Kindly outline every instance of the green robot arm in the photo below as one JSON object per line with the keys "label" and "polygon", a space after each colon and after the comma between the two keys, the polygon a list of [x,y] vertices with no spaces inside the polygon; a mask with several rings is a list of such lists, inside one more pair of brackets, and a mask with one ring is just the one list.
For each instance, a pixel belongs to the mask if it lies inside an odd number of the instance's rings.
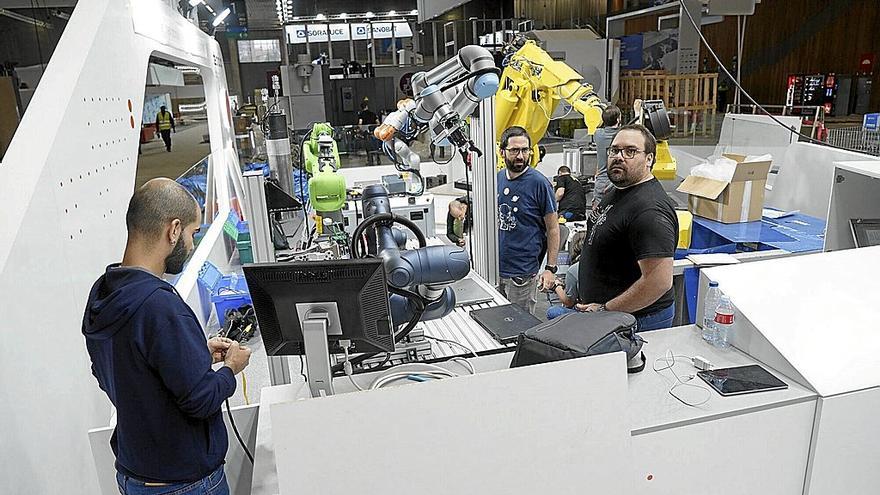
{"label": "green robot arm", "polygon": [[[318,140],[321,135],[325,135],[332,136],[333,132],[333,128],[327,123],[314,123],[308,140],[304,142],[302,149],[305,171],[310,174],[314,174],[318,172],[319,145]],[[340,163],[337,144],[333,140],[333,155],[336,165]]]}
{"label": "green robot arm", "polygon": [[313,127],[309,140],[304,143],[303,149],[304,164],[306,171],[313,176],[309,181],[309,194],[311,203],[317,212],[332,212],[340,210],[346,201],[347,188],[344,177],[336,172],[340,162],[337,143],[332,139],[332,127],[327,123],[315,123]]}

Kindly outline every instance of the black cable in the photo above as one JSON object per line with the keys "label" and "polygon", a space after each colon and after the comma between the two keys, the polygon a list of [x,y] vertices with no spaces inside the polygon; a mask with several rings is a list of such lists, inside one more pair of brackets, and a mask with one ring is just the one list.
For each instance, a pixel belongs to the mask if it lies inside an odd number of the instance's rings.
{"label": "black cable", "polygon": [[231,411],[228,398],[225,401],[227,413],[232,427],[235,434],[242,448],[253,466],[254,464],[254,458],[242,438],[235,424]]}
{"label": "black cable", "polygon": [[683,0],[679,0],[681,8],[686,14],[690,22],[694,27],[700,38],[719,66],[733,83],[747,99],[775,122],[790,132],[799,136],[812,143],[826,146],[837,149],[858,153],[862,153],[861,151],[835,145],[815,139],[800,132],[786,125],[769,112],[761,105],[745,90],[731,73],[724,65],[701,32],[694,19]]}
{"label": "black cable", "polygon": [[381,362],[376,366],[371,367],[371,370],[380,368],[389,362],[391,358],[391,353],[386,351],[385,356],[385,357],[382,362]]}
{"label": "black cable", "polygon": [[430,157],[431,161],[435,163],[437,165],[446,165],[450,163],[454,158],[455,156],[454,151],[451,155],[450,159],[444,162],[439,162],[435,159],[434,154],[436,147],[435,143],[431,143],[429,148],[430,150]]}
{"label": "black cable", "polygon": [[350,248],[353,256],[357,258],[361,258],[365,257],[367,253],[361,251],[360,244],[356,242],[365,231],[368,228],[381,221],[401,224],[407,227],[417,238],[420,247],[428,246],[424,235],[416,224],[407,218],[391,213],[383,213],[369,217],[357,226],[352,236]]}
{"label": "black cable", "polygon": [[304,357],[301,353],[299,356],[301,365],[301,370],[300,374],[303,379],[304,383],[308,383],[308,380],[304,371],[305,370],[305,366]]}
{"label": "black cable", "polygon": [[406,195],[416,197],[423,195],[425,191],[425,181],[419,170],[412,168],[400,160],[399,156],[392,146],[389,146],[385,154],[391,159],[392,163],[399,172],[406,172],[415,175],[419,181],[420,187],[418,191],[414,193],[407,191]]}
{"label": "black cable", "polygon": [[[472,222],[468,222],[468,218],[473,215],[473,204],[471,194],[472,185],[469,178],[469,165],[466,160],[464,164],[465,171],[466,193],[468,203],[466,213],[462,225],[463,234],[473,228]],[[470,265],[473,270],[474,264],[473,256],[469,256]],[[472,235],[468,235],[468,240],[469,248],[471,247]]]}

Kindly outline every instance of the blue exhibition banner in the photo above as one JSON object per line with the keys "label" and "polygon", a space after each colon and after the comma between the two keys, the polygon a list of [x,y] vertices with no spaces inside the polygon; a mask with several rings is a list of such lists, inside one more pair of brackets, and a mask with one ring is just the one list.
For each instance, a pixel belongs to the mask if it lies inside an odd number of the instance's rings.
{"label": "blue exhibition banner", "polygon": [[620,68],[623,70],[637,70],[643,68],[643,59],[642,55],[643,47],[643,34],[636,34],[620,37],[619,40],[621,41],[620,54]]}

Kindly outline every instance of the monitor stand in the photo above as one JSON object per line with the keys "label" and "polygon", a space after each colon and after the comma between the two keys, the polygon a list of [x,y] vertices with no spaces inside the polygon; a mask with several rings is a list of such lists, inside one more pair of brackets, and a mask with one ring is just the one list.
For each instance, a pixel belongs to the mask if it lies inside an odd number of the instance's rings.
{"label": "monitor stand", "polygon": [[296,307],[302,330],[305,352],[307,378],[312,397],[333,396],[332,376],[328,346],[328,335],[343,335],[336,303],[327,302],[325,303],[298,303]]}

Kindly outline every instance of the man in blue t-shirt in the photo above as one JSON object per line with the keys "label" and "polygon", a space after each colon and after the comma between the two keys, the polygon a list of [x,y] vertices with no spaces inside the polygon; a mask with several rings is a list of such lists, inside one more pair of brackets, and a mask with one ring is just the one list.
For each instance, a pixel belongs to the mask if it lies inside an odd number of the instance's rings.
{"label": "man in blue t-shirt", "polygon": [[[523,127],[514,126],[505,130],[501,137],[500,148],[506,167],[497,173],[497,201],[498,205],[500,290],[507,299],[534,314],[539,284],[545,290],[551,290],[555,284],[556,263],[560,237],[555,196],[552,186],[547,178],[529,166],[532,143],[529,135]],[[548,263],[541,267],[546,252]]]}

